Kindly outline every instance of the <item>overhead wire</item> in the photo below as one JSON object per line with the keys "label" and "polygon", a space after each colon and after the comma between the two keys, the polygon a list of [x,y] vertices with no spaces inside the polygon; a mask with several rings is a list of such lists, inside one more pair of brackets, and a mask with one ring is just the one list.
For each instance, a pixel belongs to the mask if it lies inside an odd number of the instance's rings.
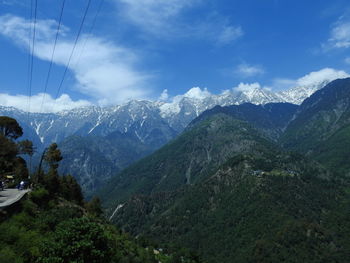
{"label": "overhead wire", "polygon": [[[28,45],[28,51],[29,49],[28,56],[27,74],[27,78],[28,84],[27,82],[28,88],[28,95],[31,94],[30,88],[31,89],[30,85],[30,81],[31,77],[30,78],[31,70],[31,56],[32,44],[31,46],[32,40],[32,34],[33,16],[33,0],[30,0],[30,5],[29,22],[29,26]],[[29,122],[30,101],[31,96],[28,96],[27,105],[27,122]]]}
{"label": "overhead wire", "polygon": [[85,50],[86,45],[91,36],[93,30],[95,26],[97,18],[102,8],[104,1],[105,0],[101,0],[92,22],[90,29],[89,29],[87,38],[85,40],[81,51],[76,64],[80,64],[78,63],[82,55]]}
{"label": "overhead wire", "polygon": [[37,0],[34,0],[34,11],[33,30],[32,41],[31,52],[30,71],[29,90],[29,98],[28,113],[29,115],[30,109],[30,105],[32,93],[33,72],[34,59],[35,45],[36,32],[37,14],[37,7],[38,3]]}
{"label": "overhead wire", "polygon": [[88,3],[85,9],[85,11],[76,37],[75,40],[73,47],[68,60],[67,64],[66,64],[64,72],[58,88],[57,93],[55,97],[55,101],[57,99],[61,89],[66,75],[71,62],[72,57],[76,48],[78,40],[81,34],[82,29],[85,22],[86,17],[91,3],[91,0],[88,0]]}
{"label": "overhead wire", "polygon": [[[92,32],[95,26],[97,18],[98,17],[103,5],[104,1],[105,0],[100,0],[100,2],[94,17],[90,28],[88,32],[88,33],[87,37],[86,37],[82,48],[77,60],[75,64],[75,66],[79,65],[79,63],[83,53],[84,53],[88,40],[91,38]],[[68,79],[71,79],[72,77],[72,73],[68,75]]]}
{"label": "overhead wire", "polygon": [[42,110],[44,103],[47,89],[49,81],[52,68],[53,62],[54,57],[59,33],[61,27],[63,14],[64,9],[66,0],[63,0],[62,2],[61,9],[59,17],[59,20],[56,32],[54,44],[51,56],[48,72],[46,78],[43,95],[43,97],[40,108],[40,112],[42,112]]}

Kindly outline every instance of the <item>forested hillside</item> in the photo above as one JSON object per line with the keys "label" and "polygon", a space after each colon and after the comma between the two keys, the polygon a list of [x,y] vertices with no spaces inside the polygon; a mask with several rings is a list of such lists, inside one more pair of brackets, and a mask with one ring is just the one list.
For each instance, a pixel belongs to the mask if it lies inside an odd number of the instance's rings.
{"label": "forested hillside", "polygon": [[347,162],[350,151],[347,142],[349,79],[334,81],[309,98],[298,108],[288,104],[258,106],[247,104],[238,106],[218,107],[204,113],[191,123],[182,135],[151,155],[133,165],[115,176],[100,194],[113,222],[118,226],[136,236],[142,235],[163,243],[170,247],[182,244],[196,251],[208,262],[348,262],[350,258],[349,252],[350,214],[350,186]]}
{"label": "forested hillside", "polygon": [[99,199],[95,197],[88,202],[84,201],[81,189],[74,177],[70,175],[59,175],[58,170],[62,156],[57,144],[52,144],[47,150],[43,158],[43,166],[34,174],[29,173],[25,163],[20,154],[32,154],[34,148],[30,141],[16,141],[23,134],[22,129],[14,119],[0,116],[0,162],[1,176],[7,173],[13,174],[13,181],[8,182],[8,187],[13,187],[21,181],[25,181],[32,188],[25,198],[7,207],[3,207],[0,213],[0,262],[57,263],[84,262],[88,263],[99,262],[113,263],[126,262],[147,262],[151,263],[162,262],[178,262],[179,258],[184,262],[190,263],[201,262],[197,256],[186,249],[174,251],[166,250],[143,239],[135,239],[111,225],[103,217]]}

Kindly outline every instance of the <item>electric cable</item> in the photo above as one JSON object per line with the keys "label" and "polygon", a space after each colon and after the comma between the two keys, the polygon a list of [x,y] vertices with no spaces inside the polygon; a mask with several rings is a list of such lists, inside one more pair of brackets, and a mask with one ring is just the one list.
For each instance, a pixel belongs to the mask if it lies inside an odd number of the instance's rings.
{"label": "electric cable", "polygon": [[50,76],[53,63],[53,60],[56,48],[58,37],[61,26],[63,14],[64,9],[66,0],[63,0],[59,17],[59,20],[56,33],[53,49],[51,56],[49,67],[45,83],[43,97],[42,102],[40,108],[40,112],[42,112],[43,104],[44,106],[45,97],[47,89]]}
{"label": "electric cable", "polygon": [[81,34],[82,29],[87,15],[91,2],[91,0],[88,0],[88,3],[85,9],[85,10],[78,32],[71,52],[67,63],[65,68],[64,73],[58,88],[57,93],[55,97],[55,101],[57,99],[63,84],[68,69],[70,65],[71,60],[77,44],[79,38]]}

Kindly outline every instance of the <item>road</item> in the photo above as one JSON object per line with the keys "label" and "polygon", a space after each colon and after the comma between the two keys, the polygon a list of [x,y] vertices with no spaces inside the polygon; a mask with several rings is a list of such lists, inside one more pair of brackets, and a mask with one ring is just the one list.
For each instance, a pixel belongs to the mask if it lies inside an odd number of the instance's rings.
{"label": "road", "polygon": [[20,200],[24,195],[30,191],[30,189],[23,190],[13,189],[5,189],[4,191],[0,191],[0,209],[4,208],[13,204]]}

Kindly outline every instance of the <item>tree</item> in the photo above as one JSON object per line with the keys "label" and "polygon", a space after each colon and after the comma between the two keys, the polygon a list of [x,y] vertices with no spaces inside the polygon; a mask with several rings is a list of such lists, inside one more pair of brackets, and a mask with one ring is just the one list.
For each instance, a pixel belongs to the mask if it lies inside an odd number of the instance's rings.
{"label": "tree", "polygon": [[61,152],[58,148],[58,146],[56,143],[52,143],[49,147],[45,154],[44,159],[48,164],[50,168],[50,170],[56,170],[56,172],[59,165],[59,163],[63,158],[61,154]]}
{"label": "tree", "polygon": [[0,134],[1,134],[6,137],[12,139],[16,139],[22,136],[23,134],[23,130],[15,119],[5,116],[0,116]]}
{"label": "tree", "polygon": [[60,187],[60,179],[58,174],[58,170],[59,162],[63,159],[56,143],[52,143],[49,147],[44,156],[44,160],[46,161],[49,166],[49,170],[47,175],[43,178],[44,183],[46,187],[51,194],[54,194],[58,192]]}
{"label": "tree", "polygon": [[112,258],[114,245],[115,243],[111,234],[107,232],[104,226],[86,217],[76,218],[62,222],[57,226],[56,230],[48,241],[44,243],[42,248],[44,256],[37,261],[41,263],[52,262],[68,263],[71,262],[89,262],[93,263],[104,262],[113,262]]}
{"label": "tree", "polygon": [[96,217],[100,217],[103,213],[103,211],[101,207],[101,202],[99,198],[97,197],[93,197],[85,206],[88,212],[94,216]]}
{"label": "tree", "polygon": [[29,171],[31,171],[32,163],[32,157],[34,153],[35,149],[32,142],[29,140],[25,140],[18,142],[19,152],[20,154],[24,154],[29,155]]}
{"label": "tree", "polygon": [[18,152],[18,148],[16,143],[11,140],[0,134],[0,172],[9,172],[13,171],[14,165]]}
{"label": "tree", "polygon": [[65,175],[60,178],[60,193],[62,197],[70,201],[73,201],[80,205],[83,204],[83,196],[80,185],[79,185],[74,177],[70,175]]}
{"label": "tree", "polygon": [[31,157],[34,152],[33,142],[26,140],[16,143],[14,140],[22,136],[23,132],[21,128],[16,120],[12,118],[4,116],[0,116],[0,172],[11,172],[16,174],[17,179],[21,179],[28,178],[28,174],[27,167],[25,162],[22,158],[17,155],[22,154],[27,154]]}
{"label": "tree", "polygon": [[31,157],[34,153],[35,149],[32,142],[29,140],[25,140],[18,142],[19,149],[19,153],[21,154],[25,154],[30,156]]}

